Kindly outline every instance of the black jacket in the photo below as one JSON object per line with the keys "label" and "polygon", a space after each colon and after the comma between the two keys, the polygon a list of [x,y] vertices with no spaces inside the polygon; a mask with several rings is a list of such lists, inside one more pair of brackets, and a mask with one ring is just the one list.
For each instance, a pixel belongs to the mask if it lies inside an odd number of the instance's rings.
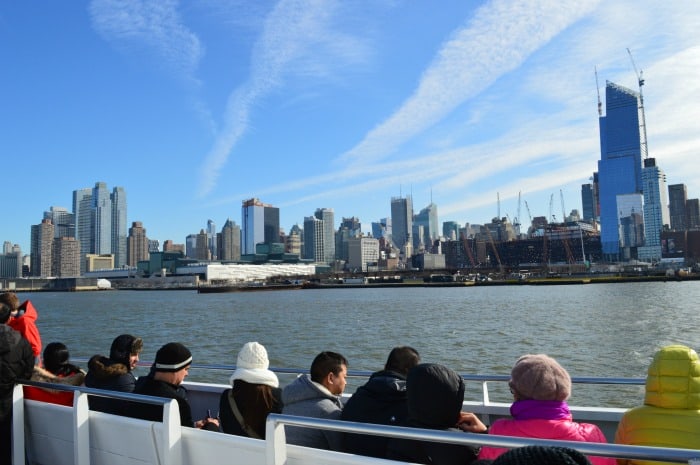
{"label": "black jacket", "polygon": [[[358,388],[347,402],[341,414],[341,419],[347,421],[399,426],[406,426],[408,414],[406,386],[405,377],[396,372],[383,370],[373,373],[366,384]],[[388,441],[387,437],[344,433],[343,450],[350,453],[381,458],[386,458],[386,449]]]}
{"label": "black jacket", "polygon": [[[88,361],[88,372],[85,378],[85,386],[92,388],[124,392],[133,392],[135,387],[136,380],[128,366],[123,363],[115,361],[103,356],[95,355]],[[125,406],[125,402],[98,396],[89,396],[88,399],[90,409],[112,414],[118,414],[123,413]]]}
{"label": "black jacket", "polygon": [[[233,390],[229,389],[225,389],[220,396],[219,411],[221,428],[224,433],[248,437],[249,435],[244,430],[236,418],[228,399],[229,393]],[[268,413],[282,413],[281,389],[277,388],[273,388],[272,391],[274,400],[274,404],[271,411]],[[258,434],[262,433],[260,437],[265,438],[264,430],[258,433]],[[239,409],[245,408],[239,405]]]}
{"label": "black jacket", "polygon": [[[407,378],[408,408],[408,422],[410,427],[460,432],[455,426],[459,416],[464,398],[464,383],[461,377],[453,370],[437,364],[420,364],[411,370]],[[479,448],[468,446],[435,442],[391,439],[388,446],[388,458],[392,459],[424,464],[447,465],[468,465],[478,457]]]}
{"label": "black jacket", "polygon": [[29,342],[21,336],[21,334],[4,324],[0,324],[0,419],[6,418],[11,412],[13,390],[17,380],[20,379],[29,380],[32,374],[34,365],[34,356]]}

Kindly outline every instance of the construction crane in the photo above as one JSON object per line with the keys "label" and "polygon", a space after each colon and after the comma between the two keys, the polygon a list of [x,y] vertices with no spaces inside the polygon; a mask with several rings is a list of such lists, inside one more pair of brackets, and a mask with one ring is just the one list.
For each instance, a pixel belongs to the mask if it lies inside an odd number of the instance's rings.
{"label": "construction crane", "polygon": [[500,220],[501,218],[500,199],[500,194],[501,193],[497,192],[497,219]]}
{"label": "construction crane", "polygon": [[476,268],[476,263],[469,243],[469,239],[467,237],[466,233],[462,233],[462,236],[463,246],[471,264],[472,268]]}
{"label": "construction crane", "polygon": [[528,205],[527,201],[524,201],[525,205],[528,215],[530,223],[530,227],[528,229],[528,236],[533,226],[533,219]]}
{"label": "construction crane", "polygon": [[599,116],[602,116],[602,104],[600,94],[599,85],[598,80],[597,67],[594,67],[595,76],[596,80],[596,87],[598,99],[598,112]]}
{"label": "construction crane", "polygon": [[642,120],[640,123],[640,127],[642,135],[641,150],[644,159],[648,158],[647,133],[646,128],[645,115],[643,93],[643,86],[645,82],[642,70],[638,70],[630,49],[628,47],[627,50],[638,81],[639,93],[639,107]]}
{"label": "construction crane", "polygon": [[503,268],[500,257],[495,242],[488,226],[485,225],[484,228],[487,234],[488,238],[495,256],[499,267],[499,271],[502,273],[503,272]]}
{"label": "construction crane", "polygon": [[557,222],[556,221],[555,214],[554,216],[553,209],[553,198],[554,194],[552,193],[550,197],[549,206],[549,220],[553,223]]}
{"label": "construction crane", "polygon": [[515,220],[513,224],[515,230],[518,237],[518,239],[520,235],[521,217],[521,191],[519,191],[518,198],[517,216],[513,219]]}
{"label": "construction crane", "polygon": [[563,192],[560,188],[560,199],[562,211],[562,222],[565,222],[566,220],[566,209],[565,209]]}

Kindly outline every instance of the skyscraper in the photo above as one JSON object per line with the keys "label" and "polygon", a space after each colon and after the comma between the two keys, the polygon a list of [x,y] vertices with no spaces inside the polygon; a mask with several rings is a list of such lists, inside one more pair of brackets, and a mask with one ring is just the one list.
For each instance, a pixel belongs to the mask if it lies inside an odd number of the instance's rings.
{"label": "skyscraper", "polygon": [[642,164],[639,110],[639,94],[631,90],[608,81],[606,85],[606,115],[599,118],[601,158],[598,163],[601,240],[602,253],[609,260],[619,260],[620,244],[620,232],[618,218],[619,209],[617,203],[618,195],[642,193]]}
{"label": "skyscraper", "polygon": [[252,198],[242,202],[242,210],[241,243],[242,254],[248,255],[256,252],[255,246],[259,243],[271,244],[279,242],[279,233],[280,229],[279,220],[279,209],[271,205],[262,203],[258,198]]}
{"label": "skyscraper", "polygon": [[413,228],[413,216],[412,199],[410,195],[405,197],[392,197],[391,202],[392,239],[395,246],[401,250],[405,248],[407,244],[410,246],[411,236]]}
{"label": "skyscraper", "polygon": [[70,212],[65,208],[62,207],[52,206],[49,211],[44,211],[44,219],[50,219],[55,228],[54,233],[56,238],[65,237],[75,237],[75,215]]}
{"label": "skyscraper", "polygon": [[687,196],[687,190],[685,184],[668,185],[670,218],[670,226],[673,231],[683,231],[687,229],[687,214],[686,210]]}
{"label": "skyscraper", "polygon": [[223,227],[221,233],[217,236],[220,238],[217,242],[217,251],[219,260],[232,261],[238,261],[241,257],[241,245],[240,241],[241,235],[240,227],[233,221],[228,218]]}
{"label": "skyscraper", "polygon": [[53,255],[54,227],[50,220],[44,219],[40,224],[31,226],[31,238],[30,246],[31,250],[30,254],[31,258],[31,275],[39,277],[52,277]]}
{"label": "skyscraper", "polygon": [[217,237],[216,226],[213,220],[209,219],[207,222],[207,227],[206,231],[208,240],[208,246],[210,253],[211,258],[214,259],[218,258],[217,243]]}
{"label": "skyscraper", "polygon": [[94,253],[94,238],[92,232],[94,219],[92,213],[92,189],[88,188],[73,191],[73,213],[75,221],[75,236],[80,245],[80,261],[81,273],[86,272],[86,258],[87,254]]}
{"label": "skyscraper", "polygon": [[334,210],[331,208],[317,208],[314,214],[315,217],[323,221],[323,262],[329,264],[333,263],[336,257],[335,250],[335,240],[334,217]]}
{"label": "skyscraper", "polygon": [[642,171],[643,194],[644,202],[643,210],[644,216],[644,234],[645,240],[643,248],[639,250],[639,258],[643,260],[649,260],[656,261],[661,259],[661,233],[666,225],[670,224],[667,194],[666,178],[663,171],[657,166],[654,158],[648,158],[644,160],[644,167]]}
{"label": "skyscraper", "polygon": [[146,231],[141,222],[135,220],[129,230],[127,251],[128,255],[127,265],[131,267],[136,267],[139,261],[149,260],[149,246]]}
{"label": "skyscraper", "polygon": [[114,187],[110,197],[112,210],[111,239],[111,252],[115,257],[115,268],[123,267],[127,261],[127,203],[125,190],[121,187]]}
{"label": "skyscraper", "polygon": [[324,240],[324,221],[314,216],[304,218],[304,227],[303,231],[304,235],[304,242],[303,246],[304,250],[304,258],[313,260],[314,262],[323,263],[325,259]]}
{"label": "skyscraper", "polygon": [[431,202],[429,205],[422,209],[415,216],[413,220],[414,231],[416,231],[415,226],[422,226],[423,237],[414,237],[414,248],[418,248],[421,243],[427,250],[431,247],[433,242],[439,237],[438,226],[438,209],[436,204]]}

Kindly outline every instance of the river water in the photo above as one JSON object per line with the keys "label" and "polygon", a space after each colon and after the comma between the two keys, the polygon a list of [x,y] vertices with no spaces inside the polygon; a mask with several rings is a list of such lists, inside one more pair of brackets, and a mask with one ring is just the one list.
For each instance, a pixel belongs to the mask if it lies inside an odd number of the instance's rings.
{"label": "river water", "polygon": [[[196,364],[236,364],[236,353],[245,342],[256,340],[266,346],[272,367],[307,368],[315,355],[324,349],[340,352],[349,360],[350,370],[380,370],[390,349],[398,344],[415,346],[425,362],[441,363],[461,373],[507,375],[516,358],[525,353],[546,353],[556,358],[575,377],[644,377],[654,351],[667,344],[679,343],[700,349],[699,315],[700,281],[687,282],[445,288],[363,289],[333,289],[199,294],[194,291],[115,291],[64,293],[21,293],[20,299],[31,299],[39,312],[38,326],[44,343],[64,341],[74,357],[86,359],[97,353],[108,355],[112,338],[126,332],[144,338],[143,360],[152,361],[159,346],[171,341],[180,341],[191,349]],[[643,387],[576,386],[570,404],[631,407],[643,401]],[[189,380],[227,383],[228,373],[191,370]],[[506,386],[498,382],[491,400],[509,402],[510,396]],[[479,384],[467,383],[467,398],[479,396]],[[361,381],[350,382],[349,393]],[[136,374],[145,374],[148,369],[139,367]]]}

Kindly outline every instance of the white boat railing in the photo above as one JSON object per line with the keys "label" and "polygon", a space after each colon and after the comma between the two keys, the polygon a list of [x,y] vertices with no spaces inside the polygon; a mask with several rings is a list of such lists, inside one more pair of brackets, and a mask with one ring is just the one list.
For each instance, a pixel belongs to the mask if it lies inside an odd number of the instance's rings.
{"label": "white boat railing", "polygon": [[287,447],[284,426],[293,426],[382,436],[396,438],[475,446],[484,446],[514,448],[531,445],[569,447],[587,455],[611,457],[615,458],[684,463],[691,465],[700,465],[700,450],[625,445],[569,441],[549,440],[459,432],[453,432],[414,428],[368,424],[352,422],[328,420],[279,414],[269,414],[266,423],[266,448],[269,465],[283,465],[287,459],[286,453]]}

